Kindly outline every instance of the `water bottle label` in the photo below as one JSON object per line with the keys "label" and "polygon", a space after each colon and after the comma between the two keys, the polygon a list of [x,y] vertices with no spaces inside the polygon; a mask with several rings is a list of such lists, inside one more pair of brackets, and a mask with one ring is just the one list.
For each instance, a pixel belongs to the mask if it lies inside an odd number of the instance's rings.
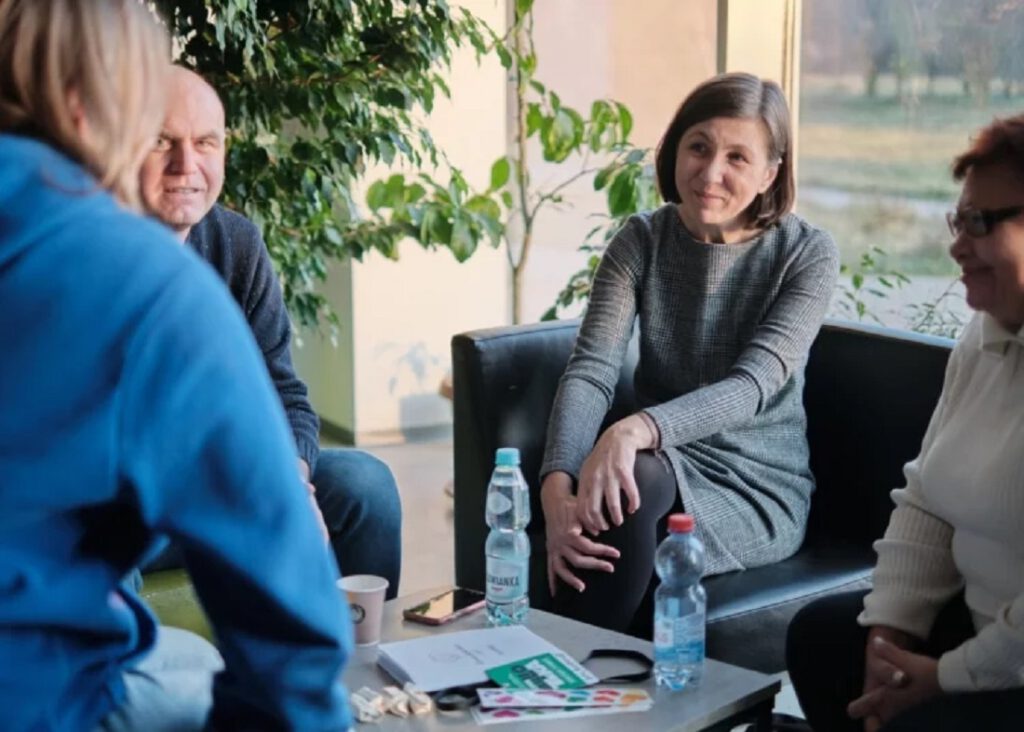
{"label": "water bottle label", "polygon": [[527,563],[521,562],[497,559],[488,557],[486,571],[486,594],[489,601],[502,603],[516,601],[526,593]]}
{"label": "water bottle label", "polygon": [[513,507],[513,502],[504,494],[496,490],[491,490],[487,498],[487,512],[499,515],[505,513]]}
{"label": "water bottle label", "polygon": [[705,626],[703,613],[692,613],[682,617],[660,616],[655,619],[654,630],[654,641],[656,658],[674,658],[677,662],[685,664],[696,664],[703,661],[705,648]]}
{"label": "water bottle label", "polygon": [[675,625],[672,617],[658,617],[655,622],[654,631],[654,643],[655,649],[659,651],[671,649],[674,647],[675,639],[674,633],[675,629]]}
{"label": "water bottle label", "polygon": [[696,664],[702,662],[704,658],[705,640],[705,618],[703,612],[694,612],[676,620],[675,634],[680,662],[687,664]]}

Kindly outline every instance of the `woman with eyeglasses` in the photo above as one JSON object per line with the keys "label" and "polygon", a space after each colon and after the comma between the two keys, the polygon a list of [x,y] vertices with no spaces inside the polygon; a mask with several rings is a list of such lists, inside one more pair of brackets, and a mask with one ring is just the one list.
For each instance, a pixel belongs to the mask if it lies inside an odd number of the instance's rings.
{"label": "woman with eyeglasses", "polygon": [[892,493],[896,506],[884,538],[875,544],[878,556],[871,592],[828,597],[803,609],[792,622],[788,638],[788,667],[806,717],[815,730],[987,730],[1021,730],[1024,718],[1024,119],[1023,115],[991,123],[953,164],[953,175],[964,184],[957,210],[947,217],[954,240],[949,252],[960,266],[968,304],[977,311],[952,352],[942,393],[917,458],[905,467],[906,487]]}

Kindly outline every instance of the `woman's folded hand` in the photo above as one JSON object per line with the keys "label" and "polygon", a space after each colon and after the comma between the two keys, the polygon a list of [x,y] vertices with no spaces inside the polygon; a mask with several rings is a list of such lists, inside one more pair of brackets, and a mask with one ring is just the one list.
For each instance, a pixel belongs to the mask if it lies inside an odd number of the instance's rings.
{"label": "woman's folded hand", "polygon": [[585,589],[585,583],[573,573],[573,568],[612,572],[615,568],[611,560],[619,558],[619,551],[613,547],[596,542],[583,535],[583,529],[577,517],[577,499],[572,493],[571,477],[563,472],[555,472],[546,476],[541,489],[541,498],[546,527],[547,573],[549,590],[553,596],[559,579],[569,586],[581,592]]}

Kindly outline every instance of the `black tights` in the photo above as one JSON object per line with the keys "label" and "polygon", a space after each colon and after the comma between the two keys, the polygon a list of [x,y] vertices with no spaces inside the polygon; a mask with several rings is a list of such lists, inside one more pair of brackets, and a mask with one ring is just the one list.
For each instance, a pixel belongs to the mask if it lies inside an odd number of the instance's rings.
{"label": "black tights", "polygon": [[653,605],[653,591],[658,582],[654,570],[654,555],[658,544],[667,532],[667,515],[684,510],[674,475],[664,461],[652,452],[638,452],[634,472],[641,500],[640,508],[633,514],[626,514],[622,525],[601,533],[594,540],[618,548],[621,558],[613,561],[615,573],[570,568],[586,584],[586,589],[581,593],[559,581],[552,606],[556,613],[590,624],[647,638],[651,637]]}

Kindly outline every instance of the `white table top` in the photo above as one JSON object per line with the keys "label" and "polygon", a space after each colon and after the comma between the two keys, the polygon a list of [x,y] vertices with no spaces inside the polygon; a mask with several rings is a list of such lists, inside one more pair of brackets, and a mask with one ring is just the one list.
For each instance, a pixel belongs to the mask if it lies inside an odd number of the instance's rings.
{"label": "white table top", "polygon": [[[572,719],[505,723],[494,728],[501,732],[522,732],[549,729],[583,729],[596,732],[620,730],[628,725],[645,730],[673,730],[679,732],[697,732],[774,696],[780,690],[780,682],[770,676],[708,659],[706,663],[703,680],[699,686],[674,693],[655,686],[653,678],[638,685],[651,693],[656,702],[649,712],[589,716]],[[620,648],[638,650],[652,657],[653,648],[650,642],[598,628],[538,610],[531,610],[525,625],[579,660],[596,648]],[[384,607],[382,638],[386,641],[404,640],[432,634],[486,627],[486,617],[483,609],[445,625],[433,627],[403,620],[402,610],[432,597],[446,588],[439,588],[388,601]],[[469,710],[405,718],[386,715],[382,723],[361,725],[358,729],[387,731],[396,730],[429,731],[476,728]],[[343,677],[350,691],[365,686],[377,689],[394,682],[377,664],[377,646],[356,648]],[[599,676],[636,670],[633,666],[623,669],[623,661],[595,661],[587,666]]]}

